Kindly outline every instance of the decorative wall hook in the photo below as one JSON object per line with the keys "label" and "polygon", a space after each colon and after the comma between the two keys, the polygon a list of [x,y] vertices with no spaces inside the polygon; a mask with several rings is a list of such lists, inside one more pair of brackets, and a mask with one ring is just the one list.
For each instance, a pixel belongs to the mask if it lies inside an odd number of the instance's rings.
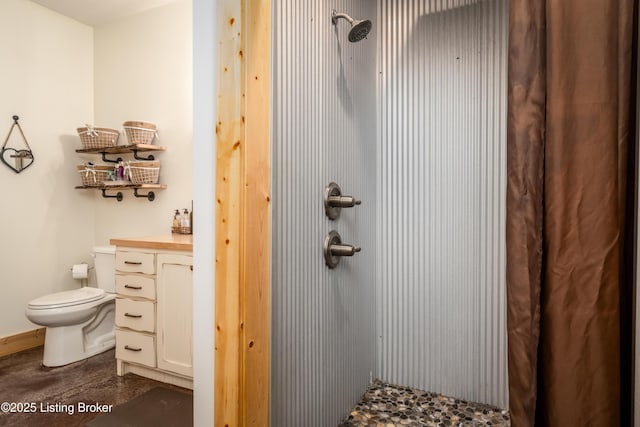
{"label": "decorative wall hook", "polygon": [[[18,121],[19,117],[15,114],[12,118],[14,122],[11,127],[0,152],[0,160],[7,166],[15,172],[19,173],[23,171],[33,164],[34,160],[34,157],[26,138]],[[7,147],[7,144],[13,131],[15,126],[17,126],[26,147],[26,149],[19,148]]]}

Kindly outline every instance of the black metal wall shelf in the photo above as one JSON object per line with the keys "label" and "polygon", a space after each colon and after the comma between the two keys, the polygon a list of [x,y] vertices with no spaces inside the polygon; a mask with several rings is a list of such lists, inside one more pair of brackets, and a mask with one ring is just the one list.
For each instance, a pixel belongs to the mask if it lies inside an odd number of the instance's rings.
{"label": "black metal wall shelf", "polygon": [[128,145],[110,147],[100,148],[76,149],[76,153],[97,154],[101,154],[103,162],[117,163],[123,160],[121,157],[114,159],[106,158],[106,155],[133,153],[134,158],[138,160],[155,160],[154,156],[151,154],[145,157],[139,156],[139,152],[161,151],[165,151],[167,147],[148,144],[134,144]]}
{"label": "black metal wall shelf", "polygon": [[[123,200],[124,196],[122,190],[132,190],[135,198],[146,198],[150,201],[155,200],[155,190],[159,190],[166,189],[167,186],[163,184],[107,184],[109,185],[91,186],[76,186],[75,189],[89,189],[100,190],[103,198],[114,198],[119,202]],[[156,160],[152,154],[142,157],[137,154],[141,152],[165,151],[167,147],[148,144],[131,144],[111,147],[75,149],[76,153],[89,154],[101,154],[103,162],[117,163],[124,160],[120,157],[113,159],[106,158],[106,155],[123,154],[128,154],[133,153],[134,158],[140,160]],[[139,190],[146,191],[143,195]]]}
{"label": "black metal wall shelf", "polygon": [[[123,190],[133,190],[134,197],[145,198],[152,202],[155,198],[155,192],[150,190],[159,190],[166,189],[167,186],[163,184],[124,184],[122,185],[113,185],[91,186],[76,186],[75,189],[88,189],[101,190],[102,196],[105,198],[115,198],[118,202],[122,201],[124,197],[122,191]],[[118,191],[114,194],[107,194],[107,191]],[[146,194],[140,194],[139,190],[146,191]]]}

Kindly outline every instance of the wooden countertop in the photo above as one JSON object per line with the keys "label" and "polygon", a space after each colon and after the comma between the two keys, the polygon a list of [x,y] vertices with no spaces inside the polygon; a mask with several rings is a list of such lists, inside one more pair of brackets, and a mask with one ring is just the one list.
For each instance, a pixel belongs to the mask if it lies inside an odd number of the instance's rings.
{"label": "wooden countertop", "polygon": [[192,251],[192,235],[174,234],[167,234],[167,235],[140,237],[128,238],[116,238],[110,239],[110,245],[139,248],[172,250]]}

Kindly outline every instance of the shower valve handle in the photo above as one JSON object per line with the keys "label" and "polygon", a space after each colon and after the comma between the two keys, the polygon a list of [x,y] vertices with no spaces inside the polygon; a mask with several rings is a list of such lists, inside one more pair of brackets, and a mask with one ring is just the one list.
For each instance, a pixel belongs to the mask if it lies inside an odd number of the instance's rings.
{"label": "shower valve handle", "polygon": [[338,266],[338,265],[342,256],[352,256],[361,251],[362,248],[342,243],[340,236],[334,229],[325,236],[324,245],[324,256],[326,265],[332,269]]}
{"label": "shower valve handle", "polygon": [[328,196],[327,202],[330,207],[338,207],[343,208],[352,207],[356,205],[360,205],[361,201],[356,199],[351,196]]}
{"label": "shower valve handle", "polygon": [[332,220],[338,219],[342,208],[349,208],[361,204],[361,201],[351,196],[343,196],[340,188],[338,184],[334,182],[332,182],[325,187],[324,198],[324,203],[325,213],[328,218]]}
{"label": "shower valve handle", "polygon": [[342,244],[331,244],[330,249],[331,255],[336,256],[352,256],[356,253],[361,251],[361,248],[352,245]]}

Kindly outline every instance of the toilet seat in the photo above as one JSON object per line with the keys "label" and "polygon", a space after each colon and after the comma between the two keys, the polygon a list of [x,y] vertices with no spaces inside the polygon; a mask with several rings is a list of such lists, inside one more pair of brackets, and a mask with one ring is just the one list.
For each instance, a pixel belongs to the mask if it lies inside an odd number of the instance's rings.
{"label": "toilet seat", "polygon": [[28,308],[37,310],[41,310],[68,307],[92,302],[103,298],[105,293],[104,289],[89,287],[83,287],[83,288],[46,295],[33,300],[28,304]]}

